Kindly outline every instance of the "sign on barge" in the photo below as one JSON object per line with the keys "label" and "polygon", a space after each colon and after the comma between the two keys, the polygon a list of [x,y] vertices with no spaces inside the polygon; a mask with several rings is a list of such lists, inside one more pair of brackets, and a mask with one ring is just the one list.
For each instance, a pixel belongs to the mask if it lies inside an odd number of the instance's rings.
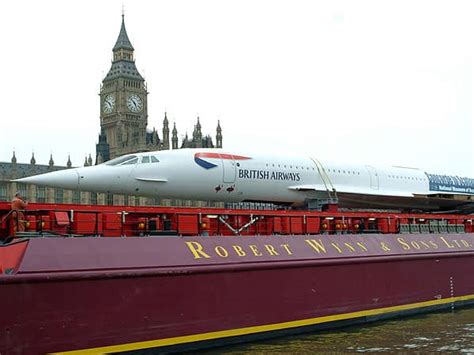
{"label": "sign on barge", "polygon": [[469,304],[474,302],[474,281],[471,271],[474,267],[474,234],[446,234],[390,235],[369,234],[365,235],[219,237],[77,238],[39,238],[16,241],[0,248],[0,258],[4,272],[0,279],[2,302],[0,349],[7,354],[58,353],[112,353],[156,349],[166,350],[189,349],[212,345],[320,329]]}

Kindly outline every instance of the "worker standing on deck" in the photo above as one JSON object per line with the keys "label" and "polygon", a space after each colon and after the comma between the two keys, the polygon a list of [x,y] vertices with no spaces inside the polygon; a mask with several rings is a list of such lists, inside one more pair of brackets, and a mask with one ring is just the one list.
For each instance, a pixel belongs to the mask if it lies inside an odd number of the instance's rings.
{"label": "worker standing on deck", "polygon": [[14,228],[13,226],[15,232],[21,232],[25,231],[25,216],[23,211],[25,210],[28,204],[23,198],[19,192],[17,192],[14,197],[14,198],[11,203],[11,210],[16,212],[12,212],[12,219],[14,224]]}

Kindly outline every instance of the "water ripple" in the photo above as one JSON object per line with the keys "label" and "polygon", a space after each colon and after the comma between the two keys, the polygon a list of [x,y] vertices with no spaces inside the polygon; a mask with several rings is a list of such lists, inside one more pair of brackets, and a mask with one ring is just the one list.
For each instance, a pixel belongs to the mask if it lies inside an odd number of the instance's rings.
{"label": "water ripple", "polygon": [[294,336],[215,349],[199,352],[203,354],[286,354],[290,353],[301,354],[327,353],[331,354],[338,353],[391,353],[395,352],[408,353],[443,352],[454,352],[474,355],[474,307],[450,312],[442,312],[394,320],[373,323],[368,325],[348,327],[343,329],[332,331],[317,332],[304,335]]}

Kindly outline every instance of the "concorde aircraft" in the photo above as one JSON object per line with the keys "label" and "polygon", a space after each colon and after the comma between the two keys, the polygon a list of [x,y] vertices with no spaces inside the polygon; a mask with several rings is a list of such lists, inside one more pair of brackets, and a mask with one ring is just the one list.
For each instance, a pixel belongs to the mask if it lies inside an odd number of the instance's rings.
{"label": "concorde aircraft", "polygon": [[418,169],[401,167],[377,167],[370,165],[337,164],[331,161],[323,162],[313,157],[293,157],[258,154],[246,154],[218,149],[181,149],[180,150],[149,152],[125,155],[96,166],[69,169],[18,179],[18,182],[62,188],[96,192],[106,192],[154,197],[232,202],[255,201],[317,208],[337,201],[340,208],[360,208],[405,210],[474,212],[474,179],[456,176],[430,174]]}

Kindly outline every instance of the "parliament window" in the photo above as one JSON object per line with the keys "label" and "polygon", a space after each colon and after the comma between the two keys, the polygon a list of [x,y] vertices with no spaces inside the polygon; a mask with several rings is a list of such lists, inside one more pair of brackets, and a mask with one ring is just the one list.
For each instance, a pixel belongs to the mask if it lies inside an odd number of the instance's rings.
{"label": "parliament window", "polygon": [[36,192],[36,202],[40,203],[44,203],[46,202],[46,198],[45,196],[46,194],[45,187],[42,187],[38,186]]}
{"label": "parliament window", "polygon": [[79,204],[81,203],[80,196],[80,192],[79,190],[75,190],[73,191],[72,202],[74,204]]}
{"label": "parliament window", "polygon": [[62,204],[64,201],[64,193],[63,189],[55,189],[55,203]]}
{"label": "parliament window", "polygon": [[2,184],[4,183],[0,184],[0,201],[6,201],[8,200],[7,195],[7,188],[6,184]]}
{"label": "parliament window", "polygon": [[109,192],[108,192],[106,196],[106,203],[107,205],[111,205],[115,204],[113,202],[113,194]]}
{"label": "parliament window", "polygon": [[98,194],[95,192],[91,192],[91,205],[97,205],[98,201]]}

